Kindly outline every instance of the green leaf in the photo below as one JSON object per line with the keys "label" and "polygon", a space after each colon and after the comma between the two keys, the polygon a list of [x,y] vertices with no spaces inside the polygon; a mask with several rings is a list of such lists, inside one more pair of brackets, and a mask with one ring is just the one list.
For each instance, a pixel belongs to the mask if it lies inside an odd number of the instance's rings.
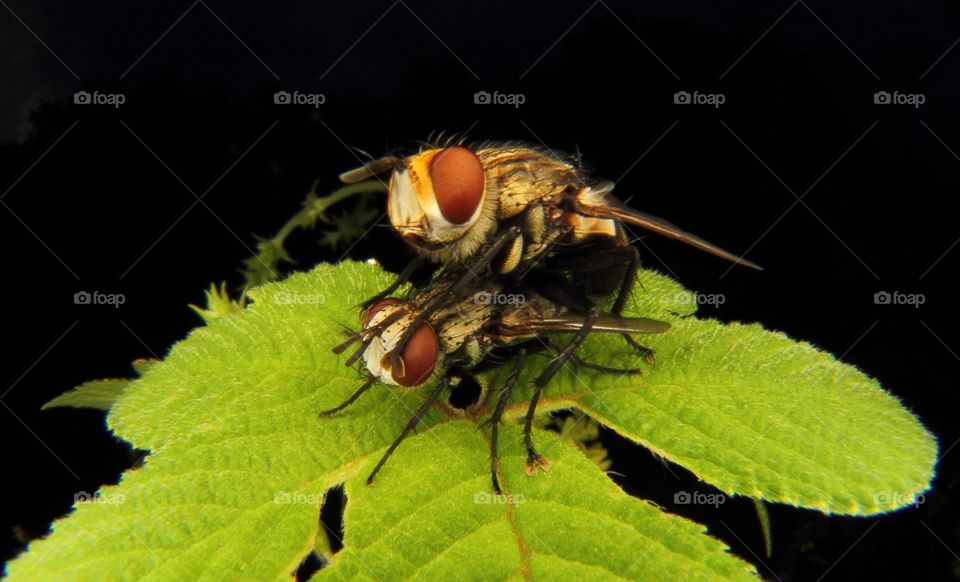
{"label": "green leaf", "polygon": [[[53,399],[42,406],[44,410],[58,407],[91,408],[107,411],[131,383],[132,379],[111,378],[86,382],[75,388]],[[159,361],[154,359],[140,358],[131,363],[138,376],[142,376],[148,369]]]}
{"label": "green leaf", "polygon": [[202,308],[195,305],[189,305],[189,307],[207,322],[213,319],[227,316],[240,311],[244,308],[244,299],[236,300],[231,298],[226,288],[226,283],[222,282],[219,288],[213,283],[205,292],[206,308]]}
{"label": "green leaf", "polygon": [[[338,405],[360,385],[362,375],[329,350],[359,324],[358,302],[386,286],[393,277],[368,264],[348,263],[318,268],[250,291],[251,306],[196,329],[126,389],[107,416],[111,430],[137,448],[151,451],[145,463],[53,525],[51,536],[31,543],[27,552],[7,565],[11,579],[264,580],[286,578],[318,542],[318,513],[326,490],[346,482],[345,548],[319,576],[391,579],[398,577],[600,577],[604,578],[745,577],[753,571],[695,524],[625,495],[574,445],[547,431],[536,431],[537,447],[551,459],[552,470],[532,477],[523,472],[524,453],[517,426],[505,425],[501,447],[504,484],[513,504],[484,503],[481,495],[489,492],[489,430],[445,405],[435,407],[368,488],[364,479],[423,398],[423,392],[378,385],[340,414],[318,420],[316,412]],[[936,443],[914,417],[874,381],[818,350],[756,326],[728,325],[682,317],[696,306],[689,293],[665,277],[644,271],[634,305],[638,312],[672,321],[674,329],[645,343],[657,348],[657,364],[638,379],[564,368],[544,393],[544,410],[576,407],[726,491],[833,511],[868,513],[901,505],[868,501],[886,489],[901,494],[925,490],[931,475]],[[639,357],[619,338],[594,334],[579,353],[585,359],[610,365],[634,364]],[[529,390],[519,390],[507,413],[514,420],[525,411]],[[507,372],[499,368],[485,377],[497,389]],[[530,375],[546,360],[530,358]]]}
{"label": "green leaf", "polygon": [[161,361],[156,359],[150,358],[140,358],[131,363],[133,367],[138,376],[141,376],[154,365]]}
{"label": "green leaf", "polygon": [[89,408],[107,411],[133,380],[127,379],[105,379],[86,382],[67,392],[53,399],[42,406],[43,410],[60,407]]}
{"label": "green leaf", "polygon": [[[550,409],[578,408],[606,426],[687,469],[728,494],[742,495],[840,514],[869,515],[915,504],[916,496],[929,489],[937,456],[937,442],[912,413],[873,379],[815,347],[754,324],[726,324],[684,316],[696,301],[672,280],[649,270],[639,277],[645,291],[635,294],[631,313],[666,320],[674,326],[668,333],[645,338],[645,345],[656,350],[656,366],[646,369],[642,378],[618,377],[584,370],[556,377],[540,405]],[[577,354],[594,363],[623,367],[623,362],[637,359],[624,342],[608,337],[596,337],[586,341]],[[538,371],[527,365],[520,385],[528,385]],[[526,412],[522,402],[507,409],[515,417]],[[518,395],[518,400],[529,400],[529,388]]]}
{"label": "green leaf", "polygon": [[[353,579],[448,579],[459,573],[462,578],[506,579],[519,577],[547,580],[574,576],[584,579],[640,579],[675,578],[744,579],[753,569],[730,556],[719,542],[705,535],[703,527],[665,512],[647,502],[628,496],[576,448],[558,444],[553,448],[553,469],[533,479],[524,473],[525,450],[516,446],[503,459],[506,493],[499,498],[490,494],[489,474],[481,469],[489,465],[489,447],[472,422],[453,419],[406,441],[379,476],[375,487],[367,487],[362,480],[348,481],[344,550],[334,557],[334,566],[319,573],[316,580]],[[521,429],[512,426],[503,432],[504,443],[521,443]],[[557,442],[553,432],[537,431],[538,443]],[[444,451],[443,462],[422,462]]]}

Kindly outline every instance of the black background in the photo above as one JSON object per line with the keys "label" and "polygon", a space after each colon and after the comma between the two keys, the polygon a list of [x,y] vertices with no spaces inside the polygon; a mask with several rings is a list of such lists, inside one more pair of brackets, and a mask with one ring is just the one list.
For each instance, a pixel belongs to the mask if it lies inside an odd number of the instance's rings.
{"label": "black background", "polygon": [[[756,321],[813,343],[863,369],[904,401],[938,437],[943,455],[933,490],[919,507],[870,519],[828,517],[806,510],[773,505],[774,555],[767,559],[750,500],[734,499],[717,509],[673,504],[675,491],[712,491],[677,466],[665,467],[644,450],[604,434],[625,489],[702,523],[769,578],[804,579],[881,575],[948,580],[960,576],[960,527],[954,494],[959,481],[954,377],[960,368],[952,281],[960,259],[954,199],[960,192],[960,115],[958,86],[960,9],[956,3],[713,3],[463,3],[289,3],[267,7],[239,7],[222,1],[140,6],[111,2],[89,5],[4,0],[0,15],[0,170],[4,343],[0,379],[5,472],[4,558],[20,550],[13,526],[33,537],[44,535],[51,520],[68,512],[75,493],[116,481],[131,459],[128,448],[107,434],[101,413],[66,410],[39,412],[40,404],[86,379],[130,375],[130,360],[164,352],[200,321],[187,308],[213,280],[241,284],[238,267],[255,246],[253,234],[270,235],[293,213],[315,178],[322,193],[337,187],[336,174],[358,164],[352,146],[379,154],[443,130],[482,139],[520,139],[570,153],[578,149],[595,176],[618,180],[617,193],[636,207],[664,217],[766,266],[764,273],[750,272],[654,236],[640,243],[646,265],[672,274],[693,290],[725,295],[725,305],[703,313],[726,320]],[[354,247],[331,250],[316,245],[320,232],[296,235],[291,249],[304,269],[319,260],[377,257],[396,270],[409,258],[387,228],[375,228]],[[125,294],[123,307],[75,305],[72,296],[80,290]],[[320,108],[273,104],[278,90],[325,94]],[[73,104],[77,90],[124,94],[122,107]],[[722,93],[727,101],[719,107],[674,104],[674,92]],[[924,294],[923,306],[874,304],[877,291]],[[521,107],[473,103],[477,90],[525,96]],[[924,95],[922,106],[874,104],[876,91]]]}

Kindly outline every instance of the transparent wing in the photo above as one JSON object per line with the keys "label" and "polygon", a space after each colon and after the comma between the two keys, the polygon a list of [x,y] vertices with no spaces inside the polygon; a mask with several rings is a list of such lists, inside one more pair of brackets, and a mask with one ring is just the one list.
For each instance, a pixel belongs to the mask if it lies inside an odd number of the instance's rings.
{"label": "transparent wing", "polygon": [[610,194],[613,187],[613,183],[605,183],[598,186],[585,188],[578,193],[576,199],[578,212],[587,216],[617,219],[625,223],[637,226],[664,236],[675,239],[736,264],[759,270],[764,270],[760,266],[753,262],[723,249],[663,219],[629,208]]}
{"label": "transparent wing", "polygon": [[[544,317],[530,317],[504,318],[498,323],[497,331],[503,340],[508,341],[535,337],[539,335],[553,333],[574,332],[580,330],[583,325],[585,316],[576,314],[567,314],[558,316]],[[666,332],[672,327],[669,323],[647,318],[622,318],[602,313],[591,329],[591,332],[641,334],[654,334]]]}

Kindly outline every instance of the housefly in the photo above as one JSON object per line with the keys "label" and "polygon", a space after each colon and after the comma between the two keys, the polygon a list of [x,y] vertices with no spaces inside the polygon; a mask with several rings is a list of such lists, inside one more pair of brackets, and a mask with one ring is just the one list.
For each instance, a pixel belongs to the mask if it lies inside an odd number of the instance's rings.
{"label": "housefly", "polygon": [[480,249],[508,233],[508,226],[518,225],[521,229],[497,258],[492,270],[499,274],[509,273],[530,264],[558,244],[579,243],[593,236],[622,237],[624,223],[676,239],[737,264],[759,269],[755,263],[724,250],[662,219],[631,209],[612,196],[613,182],[588,180],[576,162],[530,146],[486,143],[473,147],[456,143],[427,148],[405,158],[391,156],[371,161],[362,167],[342,174],[340,179],[347,183],[357,182],[387,171],[391,172],[388,190],[388,214],[393,227],[417,253],[435,262],[446,264],[467,261],[476,256]]}
{"label": "housefly", "polygon": [[[639,369],[617,369],[584,362],[574,352],[590,332],[630,334],[652,334],[665,332],[671,327],[668,323],[646,318],[625,318],[599,313],[594,307],[585,314],[578,314],[525,288],[509,288],[496,279],[490,279],[477,290],[464,291],[425,317],[422,311],[450,291],[459,276],[454,270],[440,275],[435,282],[407,299],[383,298],[366,308],[361,319],[361,331],[354,336],[362,343],[358,352],[369,378],[345,402],[321,415],[333,414],[347,407],[377,382],[410,389],[422,385],[432,378],[439,377],[439,382],[380,460],[368,478],[369,484],[397,447],[449,385],[454,370],[472,370],[485,361],[495,350],[518,345],[516,364],[505,385],[491,417],[491,476],[495,492],[499,492],[497,444],[498,426],[516,382],[528,349],[523,346],[546,347],[556,352],[534,383],[535,389],[525,417],[524,432],[528,472],[548,464],[534,447],[530,432],[541,390],[565,363],[612,373],[639,373]],[[555,346],[548,337],[560,333],[575,334],[564,346]],[[405,344],[400,343],[405,336],[410,338]]]}

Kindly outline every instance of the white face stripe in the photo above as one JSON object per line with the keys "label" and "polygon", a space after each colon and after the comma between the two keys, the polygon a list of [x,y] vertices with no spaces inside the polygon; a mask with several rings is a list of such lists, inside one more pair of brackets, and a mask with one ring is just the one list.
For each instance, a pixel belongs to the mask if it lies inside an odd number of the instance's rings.
{"label": "white face stripe", "polygon": [[[403,316],[383,330],[372,340],[366,349],[363,356],[367,369],[372,375],[379,378],[381,382],[391,385],[399,385],[394,379],[391,370],[384,366],[384,358],[397,344],[403,331],[409,325],[411,318],[406,312]],[[375,326],[394,313],[397,308],[403,309],[403,305],[390,305],[377,312],[370,320],[365,329]]]}
{"label": "white face stripe", "polygon": [[393,174],[388,195],[388,212],[392,225],[402,234],[416,234],[431,243],[449,243],[459,240],[472,228],[479,218],[484,208],[484,198],[480,201],[470,218],[464,224],[455,224],[447,220],[442,214],[431,186],[425,187],[420,193],[415,190],[408,168]]}
{"label": "white face stripe", "polygon": [[424,217],[409,175],[407,170],[393,172],[388,193],[388,212],[391,223],[402,235],[410,233],[420,234],[420,226],[424,221]]}

